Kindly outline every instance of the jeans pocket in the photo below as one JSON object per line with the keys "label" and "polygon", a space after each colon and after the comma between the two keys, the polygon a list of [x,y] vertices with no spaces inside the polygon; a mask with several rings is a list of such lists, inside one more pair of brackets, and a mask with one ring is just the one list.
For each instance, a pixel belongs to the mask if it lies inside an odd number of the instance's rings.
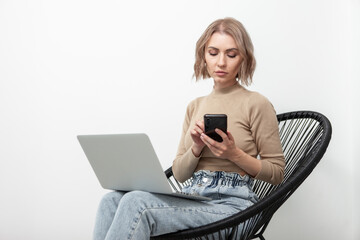
{"label": "jeans pocket", "polygon": [[220,195],[223,196],[230,196],[240,198],[246,200],[251,200],[252,196],[252,190],[246,185],[242,185],[240,186],[233,186],[235,187],[229,186],[221,186],[219,192]]}

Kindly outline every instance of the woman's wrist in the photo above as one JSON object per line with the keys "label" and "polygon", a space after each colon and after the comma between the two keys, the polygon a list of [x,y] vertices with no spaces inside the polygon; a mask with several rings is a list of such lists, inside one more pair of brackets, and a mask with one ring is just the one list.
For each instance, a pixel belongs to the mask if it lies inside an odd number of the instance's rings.
{"label": "woman's wrist", "polygon": [[261,169],[261,164],[260,160],[251,156],[242,150],[238,148],[235,155],[229,158],[229,160],[233,162],[241,168],[248,174],[253,177],[257,175]]}
{"label": "woman's wrist", "polygon": [[246,153],[242,150],[240,148],[236,148],[236,150],[233,155],[228,158],[230,161],[235,162],[241,162],[241,161],[246,155]]}
{"label": "woman's wrist", "polygon": [[193,144],[191,148],[192,152],[195,157],[200,157],[202,151],[204,146],[199,146],[195,144]]}

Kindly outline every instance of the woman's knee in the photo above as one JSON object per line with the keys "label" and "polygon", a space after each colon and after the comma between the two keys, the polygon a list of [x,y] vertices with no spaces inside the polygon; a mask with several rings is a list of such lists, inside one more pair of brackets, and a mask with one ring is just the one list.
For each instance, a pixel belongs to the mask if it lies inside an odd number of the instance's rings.
{"label": "woman's knee", "polygon": [[118,204],[123,196],[124,194],[124,193],[116,191],[114,191],[112,192],[107,193],[102,197],[101,201],[101,205],[118,205]]}
{"label": "woman's knee", "polygon": [[140,191],[132,191],[127,193],[122,197],[121,202],[121,204],[124,206],[141,207],[139,208],[145,207],[150,203],[154,201],[150,200],[154,197],[154,195],[148,192]]}

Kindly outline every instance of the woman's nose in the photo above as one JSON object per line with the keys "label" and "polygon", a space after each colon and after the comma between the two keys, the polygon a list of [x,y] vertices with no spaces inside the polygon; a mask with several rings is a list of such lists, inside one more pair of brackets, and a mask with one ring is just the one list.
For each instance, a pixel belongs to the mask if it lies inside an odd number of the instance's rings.
{"label": "woman's nose", "polygon": [[218,63],[216,64],[220,67],[222,67],[226,66],[226,62],[225,55],[223,54],[219,54]]}

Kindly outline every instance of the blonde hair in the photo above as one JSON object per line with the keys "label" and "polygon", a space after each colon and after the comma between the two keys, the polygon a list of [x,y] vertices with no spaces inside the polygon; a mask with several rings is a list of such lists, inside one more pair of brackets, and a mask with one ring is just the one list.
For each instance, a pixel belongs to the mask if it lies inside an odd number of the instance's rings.
{"label": "blonde hair", "polygon": [[215,32],[224,33],[229,35],[233,37],[236,43],[240,53],[240,55],[243,59],[238,72],[237,77],[238,81],[247,86],[251,84],[253,75],[256,65],[256,61],[253,53],[254,51],[252,42],[247,32],[244,27],[240,22],[233,18],[226,18],[222,19],[219,19],[211,23],[199,39],[196,44],[196,49],[194,69],[194,75],[198,81],[201,78],[210,78],[210,75],[207,70],[205,60],[205,49],[206,45],[210,38]]}

